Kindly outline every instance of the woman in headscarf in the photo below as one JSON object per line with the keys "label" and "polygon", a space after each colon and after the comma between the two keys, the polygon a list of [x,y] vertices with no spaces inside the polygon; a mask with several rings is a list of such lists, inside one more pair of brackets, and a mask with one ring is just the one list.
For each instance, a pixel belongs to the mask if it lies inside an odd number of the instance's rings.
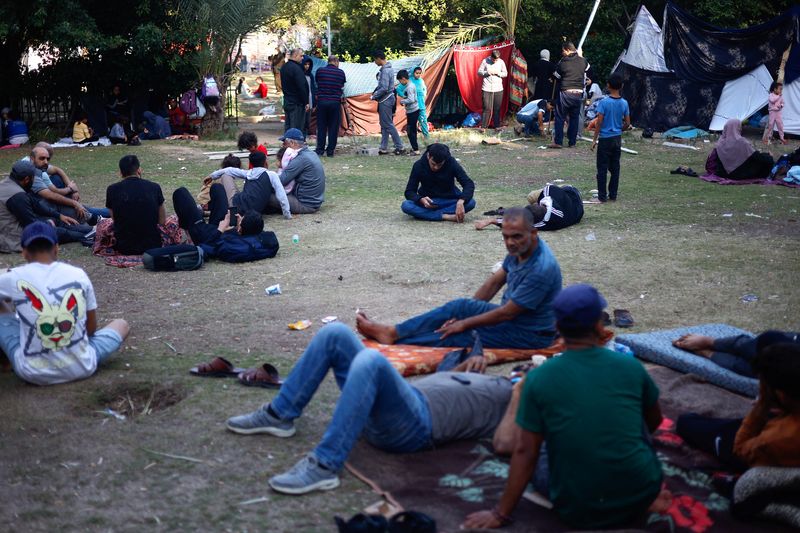
{"label": "woman in headscarf", "polygon": [[735,180],[740,179],[762,179],[768,177],[774,164],[774,159],[769,153],[756,151],[750,142],[741,135],[741,122],[737,119],[728,119],[715,149],[717,158],[716,174],[721,177]]}

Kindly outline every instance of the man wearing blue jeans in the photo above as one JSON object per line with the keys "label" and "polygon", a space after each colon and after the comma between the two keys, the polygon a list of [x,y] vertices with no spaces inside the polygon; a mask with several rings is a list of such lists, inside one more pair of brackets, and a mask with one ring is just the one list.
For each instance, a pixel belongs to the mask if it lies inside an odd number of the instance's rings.
{"label": "man wearing blue jeans", "polygon": [[[422,156],[413,166],[405,192],[405,200],[401,205],[401,211],[420,220],[435,221],[447,220],[462,223],[466,213],[474,209],[476,203],[473,197],[475,186],[462,167],[451,155],[448,146],[439,142],[430,145]],[[461,190],[455,185],[456,181],[462,186]]]}
{"label": "man wearing blue jeans", "polygon": [[[332,370],[341,392],[331,420],[320,442],[315,449],[285,473],[272,477],[268,483],[274,491],[297,495],[317,490],[330,490],[340,486],[338,475],[357,439],[362,435],[373,445],[388,452],[401,453],[415,452],[450,440],[489,437],[500,422],[511,395],[511,383],[504,378],[471,373],[441,372],[409,384],[379,351],[366,348],[347,326],[338,323],[326,326],[316,335],[283,384],[278,395],[268,404],[251,413],[230,418],[226,425],[230,431],[245,435],[263,433],[286,438],[295,434],[294,420],[299,417],[328,372]],[[467,360],[454,370],[462,371],[471,362]]]}
{"label": "man wearing blue jeans", "polygon": [[[78,268],[58,261],[58,241],[54,227],[47,222],[37,221],[25,227],[21,237],[22,253],[28,263],[10,270],[0,276],[0,347],[9,359],[16,374],[22,379],[32,384],[47,385],[67,382],[89,377],[95,372],[97,365],[118,349],[129,332],[128,324],[122,319],[115,319],[103,329],[97,330],[96,300],[92,284],[85,272]],[[5,301],[10,299],[15,307],[16,315]]]}
{"label": "man wearing blue jeans", "polygon": [[[562,279],[559,265],[546,243],[538,237],[531,212],[522,208],[512,208],[505,211],[502,233],[508,253],[500,270],[490,276],[478,290],[472,299],[465,298],[453,300],[438,308],[393,326],[380,324],[369,319],[362,312],[357,315],[357,330],[365,336],[385,344],[410,344],[432,346],[473,346],[472,332],[476,331],[485,347],[530,349],[548,347],[555,339],[555,317],[552,304],[561,287]],[[506,288],[499,305],[490,302],[505,284]]]}
{"label": "man wearing blue jeans", "polygon": [[571,148],[576,144],[579,131],[579,122],[585,83],[585,73],[589,68],[589,64],[583,57],[579,55],[574,44],[570,42],[565,42],[562,47],[562,58],[553,74],[556,79],[560,81],[560,91],[555,103],[555,116],[554,143],[549,146],[553,148],[561,148],[563,144],[563,136],[564,122],[568,119],[568,144]]}

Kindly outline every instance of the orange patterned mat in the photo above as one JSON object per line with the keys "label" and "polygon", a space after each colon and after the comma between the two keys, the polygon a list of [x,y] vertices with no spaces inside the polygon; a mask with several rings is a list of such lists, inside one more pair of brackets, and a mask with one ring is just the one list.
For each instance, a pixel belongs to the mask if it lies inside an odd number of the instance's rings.
{"label": "orange patterned mat", "polygon": [[[382,353],[403,376],[421,375],[435,372],[438,365],[443,359],[447,353],[456,349],[452,347],[432,347],[413,345],[389,345],[381,344],[373,340],[364,339],[363,343],[368,348],[375,349]],[[564,347],[563,339],[559,338],[550,347],[539,349],[514,349],[484,348],[484,355],[489,365],[506,363],[516,361],[529,360],[534,355],[552,356],[563,351]],[[612,331],[606,330],[604,337],[604,342],[608,342],[614,335]]]}

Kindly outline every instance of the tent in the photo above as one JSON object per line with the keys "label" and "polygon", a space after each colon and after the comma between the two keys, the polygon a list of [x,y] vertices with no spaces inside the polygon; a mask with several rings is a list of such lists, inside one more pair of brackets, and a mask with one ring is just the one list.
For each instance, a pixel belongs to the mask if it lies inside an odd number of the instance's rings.
{"label": "tent", "polygon": [[[340,66],[348,79],[343,91],[350,111],[343,116],[342,130],[359,135],[365,135],[379,133],[380,129],[376,102],[369,99],[377,84],[376,76],[380,68],[373,63],[353,63],[341,62]],[[423,70],[422,76],[427,86],[426,109],[433,109],[444,84],[445,76],[452,60],[453,51],[451,47],[433,54],[413,56],[390,61],[395,73],[403,69],[408,70],[410,74],[416,66],[421,66]],[[397,105],[394,122],[399,131],[406,125],[405,107]],[[313,72],[327,64],[325,60],[313,57]]]}
{"label": "tent", "polygon": [[[680,125],[690,124],[702,128],[720,129],[728,118],[745,118],[765,105],[772,74],[777,75],[785,51],[800,38],[798,34],[799,5],[763,24],[744,29],[725,29],[708,24],[670,2],[665,6],[663,27],[659,27],[645,6],[641,7],[629,31],[627,42],[615,68],[624,78],[623,96],[629,101],[634,126],[661,131]],[[791,133],[800,133],[800,85],[792,86],[788,78],[784,93],[784,130]],[[791,53],[785,71],[800,74],[800,53]]]}

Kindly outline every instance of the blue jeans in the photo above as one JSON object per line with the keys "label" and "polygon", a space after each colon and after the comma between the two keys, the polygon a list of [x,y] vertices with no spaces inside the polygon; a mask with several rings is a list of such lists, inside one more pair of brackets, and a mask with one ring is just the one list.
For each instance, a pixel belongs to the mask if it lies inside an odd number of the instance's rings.
{"label": "blue jeans", "polygon": [[[90,214],[95,215],[101,216],[105,218],[110,218],[111,214],[110,210],[106,208],[99,208],[84,206]],[[63,180],[57,173],[49,177],[51,181],[57,188],[62,188],[67,187]]]}
{"label": "blue jeans", "polygon": [[570,147],[576,144],[579,126],[579,116],[581,108],[582,98],[580,94],[575,94],[562,91],[556,103],[554,143],[559,145],[563,145],[563,137],[564,123],[567,118],[569,119],[568,132],[568,143]]}
{"label": "blue jeans", "polygon": [[334,323],[326,326],[319,331],[294,367],[270,405],[273,411],[283,420],[289,421],[299,417],[331,368],[341,392],[330,423],[314,452],[321,464],[333,471],[341,469],[356,441],[362,433],[368,442],[382,450],[398,453],[414,452],[432,446],[432,431],[430,411],[425,397],[405,380],[379,351],[365,348],[357,336],[346,325]]}
{"label": "blue jeans", "polygon": [[[432,198],[433,203],[438,207],[435,209],[428,209],[410,200],[405,200],[401,205],[401,210],[406,214],[418,219],[430,221],[441,221],[444,214],[455,214],[456,209],[457,199],[450,199]],[[476,204],[474,198],[464,204],[465,213],[475,208]]]}
{"label": "blue jeans", "polygon": [[[454,300],[423,314],[396,325],[398,336],[397,344],[407,344],[446,347],[468,347],[474,344],[470,330],[441,339],[441,334],[434,331],[450,318],[461,319],[485,313],[499,307],[497,304],[473,299],[464,298]],[[555,334],[538,334],[525,331],[514,320],[494,325],[475,328],[485,348],[511,348],[530,349],[550,346],[554,339]]]}
{"label": "blue jeans", "polygon": [[541,133],[538,122],[538,113],[530,114],[524,114],[517,113],[516,117],[517,121],[524,125],[524,135],[540,135]]}

